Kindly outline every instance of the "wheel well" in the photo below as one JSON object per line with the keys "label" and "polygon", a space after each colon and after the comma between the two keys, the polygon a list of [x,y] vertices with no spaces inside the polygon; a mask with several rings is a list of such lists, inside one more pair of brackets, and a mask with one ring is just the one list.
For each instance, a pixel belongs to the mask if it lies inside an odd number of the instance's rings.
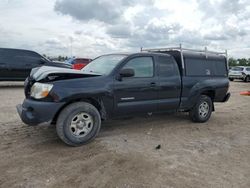
{"label": "wheel well", "polygon": [[210,97],[212,101],[212,111],[215,111],[214,103],[215,95],[215,91],[213,90],[206,90],[208,91],[204,91],[200,94],[203,95],[205,95]]}
{"label": "wheel well", "polygon": [[59,109],[57,113],[55,115],[52,121],[52,124],[56,124],[57,119],[60,113],[64,108],[70,104],[75,103],[73,102],[78,102],[82,101],[83,102],[87,102],[91,104],[96,107],[96,108],[99,112],[101,116],[102,119],[106,119],[106,114],[104,106],[102,105],[102,101],[100,99],[90,98],[80,98],[76,99],[69,101]]}
{"label": "wheel well", "polygon": [[205,95],[210,97],[212,101],[214,101],[215,95],[215,91],[213,90],[206,90],[208,91],[204,91],[200,94],[203,95]]}

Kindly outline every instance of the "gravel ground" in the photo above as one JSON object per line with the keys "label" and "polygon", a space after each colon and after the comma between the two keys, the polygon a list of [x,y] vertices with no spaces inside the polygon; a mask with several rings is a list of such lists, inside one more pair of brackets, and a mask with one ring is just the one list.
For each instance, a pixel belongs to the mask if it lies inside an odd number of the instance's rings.
{"label": "gravel ground", "polygon": [[[81,147],[68,147],[60,141],[53,126],[45,126],[29,127],[21,122],[15,108],[16,104],[21,103],[24,98],[23,89],[23,83],[16,83],[0,82],[0,96],[1,100],[0,109],[0,187],[75,187],[169,187],[198,187],[238,187],[250,188],[250,97],[238,95],[240,91],[250,90],[250,83],[232,82],[230,88],[232,95],[228,103],[215,104],[216,112],[212,114],[210,121],[204,124],[195,124],[190,121],[187,114],[168,115],[164,114],[115,120],[104,122],[98,138],[89,144]],[[155,148],[160,145],[160,149]]]}

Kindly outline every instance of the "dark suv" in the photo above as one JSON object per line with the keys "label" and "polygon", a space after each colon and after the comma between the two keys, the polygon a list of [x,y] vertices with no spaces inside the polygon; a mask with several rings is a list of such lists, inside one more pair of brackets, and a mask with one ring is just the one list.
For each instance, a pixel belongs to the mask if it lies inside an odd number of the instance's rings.
{"label": "dark suv", "polygon": [[227,63],[226,57],[219,53],[189,51],[181,48],[179,49],[163,49],[149,50],[140,53],[126,54],[116,54],[104,55],[97,58],[80,71],[74,70],[69,70],[61,68],[43,67],[33,70],[30,76],[26,81],[25,91],[26,97],[22,105],[16,106],[22,121],[29,125],[35,125],[46,122],[56,124],[56,128],[58,135],[65,143],[75,146],[84,144],[95,138],[100,129],[102,120],[115,117],[128,116],[147,113],[170,112],[182,111],[183,112],[188,112],[192,121],[201,123],[207,121],[214,110],[214,102],[224,102],[228,100],[230,96],[228,92],[229,85]]}
{"label": "dark suv", "polygon": [[17,49],[0,48],[0,81],[23,81],[28,77],[30,73],[32,68],[38,67],[46,65],[47,66],[51,66],[67,68],[71,68],[71,64],[53,62],[49,60],[37,53],[33,51]]}

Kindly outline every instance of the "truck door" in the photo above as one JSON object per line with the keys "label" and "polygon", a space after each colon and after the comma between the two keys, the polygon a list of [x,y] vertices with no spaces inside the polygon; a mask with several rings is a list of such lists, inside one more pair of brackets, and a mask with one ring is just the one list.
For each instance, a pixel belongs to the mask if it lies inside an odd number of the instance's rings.
{"label": "truck door", "polygon": [[128,68],[132,68],[135,73],[133,77],[122,78],[120,81],[116,77],[114,80],[114,115],[123,115],[135,113],[153,112],[157,110],[157,93],[155,71],[155,66],[154,62],[153,57],[149,56],[142,56],[138,57],[134,57],[130,59],[120,68],[118,72],[123,69]]}
{"label": "truck door", "polygon": [[159,88],[158,93],[158,111],[170,111],[178,109],[180,103],[181,91],[181,79],[179,69],[177,64],[173,57],[165,55],[159,55],[157,58],[157,66],[158,84],[157,84]]}

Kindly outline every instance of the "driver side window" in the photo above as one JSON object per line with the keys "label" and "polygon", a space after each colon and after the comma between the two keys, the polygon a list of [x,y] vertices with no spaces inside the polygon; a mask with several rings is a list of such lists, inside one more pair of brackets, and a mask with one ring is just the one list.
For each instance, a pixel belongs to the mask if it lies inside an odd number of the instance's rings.
{"label": "driver side window", "polygon": [[135,73],[134,77],[138,78],[149,77],[153,77],[154,73],[154,65],[152,57],[137,57],[128,61],[123,68],[124,69],[128,68],[132,68],[133,69]]}

